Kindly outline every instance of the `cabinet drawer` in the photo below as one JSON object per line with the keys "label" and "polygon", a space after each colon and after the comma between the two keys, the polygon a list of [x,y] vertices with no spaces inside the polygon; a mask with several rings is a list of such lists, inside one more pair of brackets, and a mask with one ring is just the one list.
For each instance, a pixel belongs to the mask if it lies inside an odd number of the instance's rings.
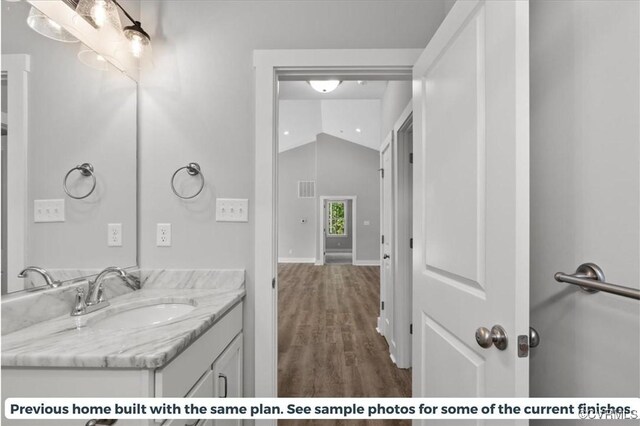
{"label": "cabinet drawer", "polygon": [[162,369],[155,370],[155,397],[184,397],[205,372],[210,369],[213,362],[242,329],[242,302],[236,306],[172,361]]}

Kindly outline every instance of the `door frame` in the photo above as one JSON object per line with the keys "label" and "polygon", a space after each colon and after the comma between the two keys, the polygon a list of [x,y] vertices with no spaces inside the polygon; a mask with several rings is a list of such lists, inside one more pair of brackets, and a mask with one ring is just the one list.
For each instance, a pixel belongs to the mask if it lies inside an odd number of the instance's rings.
{"label": "door frame", "polygon": [[[380,288],[379,292],[380,296],[379,314],[377,321],[377,329],[378,333],[385,337],[389,346],[390,357],[394,363],[397,363],[391,348],[391,344],[387,330],[387,322],[393,328],[393,320],[387,318],[388,309],[382,309],[382,303],[387,301],[387,283],[385,278],[384,265],[385,244],[382,237],[390,237],[385,234],[384,224],[385,222],[384,211],[385,206],[384,201],[384,166],[383,153],[388,149],[391,156],[392,169],[396,167],[393,164],[395,156],[393,150],[393,143],[394,135],[392,129],[383,140],[379,149],[379,165],[381,174],[379,179],[380,219],[380,238],[379,242],[380,246],[379,254],[380,270]],[[394,260],[395,256],[395,238],[392,238],[390,242],[391,267],[392,269],[391,275],[395,278]],[[389,173],[387,178],[392,179],[391,210],[392,213],[391,224],[395,236],[395,231],[393,223],[394,200],[393,173]],[[396,309],[394,305],[392,312]]]}
{"label": "door frame", "polygon": [[321,266],[325,264],[325,236],[323,232],[326,220],[325,213],[324,204],[329,201],[352,201],[351,208],[350,218],[347,219],[350,223],[352,235],[352,265],[356,265],[357,235],[357,231],[356,227],[357,223],[356,219],[357,215],[357,196],[319,196],[319,219],[318,235],[319,243],[318,245],[319,253],[316,264]]}
{"label": "door frame", "polygon": [[392,258],[396,292],[394,296],[394,312],[403,314],[394,316],[398,324],[398,329],[402,331],[395,335],[397,350],[395,362],[399,368],[411,368],[412,350],[411,334],[412,324],[412,281],[413,277],[412,260],[412,249],[409,244],[412,237],[412,225],[413,215],[411,202],[412,195],[409,184],[411,182],[409,157],[411,150],[403,132],[412,125],[413,115],[413,106],[411,100],[401,114],[394,125],[392,142],[393,146],[393,180],[392,184],[394,196],[393,209],[394,238],[393,245],[394,258]]}
{"label": "door frame", "polygon": [[7,89],[7,102],[9,111],[7,117],[9,131],[7,137],[7,162],[13,169],[15,173],[7,173],[7,188],[11,189],[7,195],[7,251],[6,256],[7,264],[2,266],[6,278],[7,292],[11,292],[23,290],[23,283],[16,279],[19,271],[26,266],[28,231],[27,227],[29,207],[28,198],[28,130],[30,55],[24,54],[2,54],[2,73],[6,72],[8,76]]}
{"label": "door frame", "polygon": [[[253,333],[254,341],[253,366],[256,397],[277,397],[277,177],[278,119],[277,108],[279,79],[304,80],[308,77],[319,76],[356,80],[367,79],[389,80],[394,79],[411,79],[413,66],[423,49],[289,49],[285,50],[254,50],[255,86],[255,210],[254,235],[255,239],[254,264],[255,283],[249,282],[249,294],[253,293]],[[261,424],[275,424],[275,421],[266,421]]]}

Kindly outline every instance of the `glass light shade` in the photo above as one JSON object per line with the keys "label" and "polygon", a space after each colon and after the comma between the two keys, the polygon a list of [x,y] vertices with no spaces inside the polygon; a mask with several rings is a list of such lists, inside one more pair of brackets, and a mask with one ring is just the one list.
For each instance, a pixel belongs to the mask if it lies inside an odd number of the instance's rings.
{"label": "glass light shade", "polygon": [[127,27],[124,31],[124,35],[129,41],[129,46],[131,54],[136,58],[139,59],[146,55],[150,52],[151,48],[150,40],[148,36],[142,32],[137,30],[133,27]]}
{"label": "glass light shade", "polygon": [[138,68],[147,68],[152,66],[152,48],[149,35],[142,29],[139,22],[135,22],[135,24],[124,28],[124,34],[127,40],[127,43],[118,49],[118,57],[123,54],[133,57]]}
{"label": "glass light shade", "polygon": [[331,92],[337,88],[342,82],[338,80],[317,80],[315,81],[309,81],[310,86],[318,92],[323,93],[327,93]]}
{"label": "glass light shade", "polygon": [[113,66],[111,65],[118,67],[118,64],[113,57],[106,57],[85,46],[79,51],[77,56],[80,61],[84,64],[94,69],[101,71],[107,71]]}
{"label": "glass light shade", "polygon": [[119,30],[122,28],[118,9],[113,0],[80,0],[76,9],[77,16],[74,18],[74,22],[78,19],[84,19],[99,29],[108,25]]}
{"label": "glass light shade", "polygon": [[28,26],[38,33],[44,36],[54,40],[69,43],[77,43],[79,40],[57,23],[49,18],[37,9],[33,7],[31,7],[27,20]]}

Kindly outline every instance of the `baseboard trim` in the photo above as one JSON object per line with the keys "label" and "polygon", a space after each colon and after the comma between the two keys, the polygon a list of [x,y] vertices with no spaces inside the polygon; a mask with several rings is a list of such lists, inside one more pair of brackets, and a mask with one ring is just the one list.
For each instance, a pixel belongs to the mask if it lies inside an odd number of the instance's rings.
{"label": "baseboard trim", "polygon": [[378,260],[354,260],[353,263],[353,265],[358,266],[380,266],[380,261]]}
{"label": "baseboard trim", "polygon": [[287,258],[279,257],[278,259],[278,263],[316,263],[316,259],[314,258]]}

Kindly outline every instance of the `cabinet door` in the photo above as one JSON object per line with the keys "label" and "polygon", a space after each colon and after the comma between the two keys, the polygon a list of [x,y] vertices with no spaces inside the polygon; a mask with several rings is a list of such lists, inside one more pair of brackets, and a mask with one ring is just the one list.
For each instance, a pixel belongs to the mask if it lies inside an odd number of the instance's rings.
{"label": "cabinet door", "polygon": [[[185,398],[210,398],[215,397],[214,387],[215,389],[215,383],[213,372],[209,370],[202,377],[194,387],[192,391]],[[208,423],[212,420],[184,419],[172,419],[165,422],[162,426],[213,426],[213,423]]]}
{"label": "cabinet door", "polygon": [[[216,360],[213,365],[213,376],[216,383],[214,390],[215,396],[220,398],[231,397],[243,397],[243,335],[241,332]],[[217,426],[238,426],[242,425],[242,420],[238,419],[217,419],[211,424]]]}

